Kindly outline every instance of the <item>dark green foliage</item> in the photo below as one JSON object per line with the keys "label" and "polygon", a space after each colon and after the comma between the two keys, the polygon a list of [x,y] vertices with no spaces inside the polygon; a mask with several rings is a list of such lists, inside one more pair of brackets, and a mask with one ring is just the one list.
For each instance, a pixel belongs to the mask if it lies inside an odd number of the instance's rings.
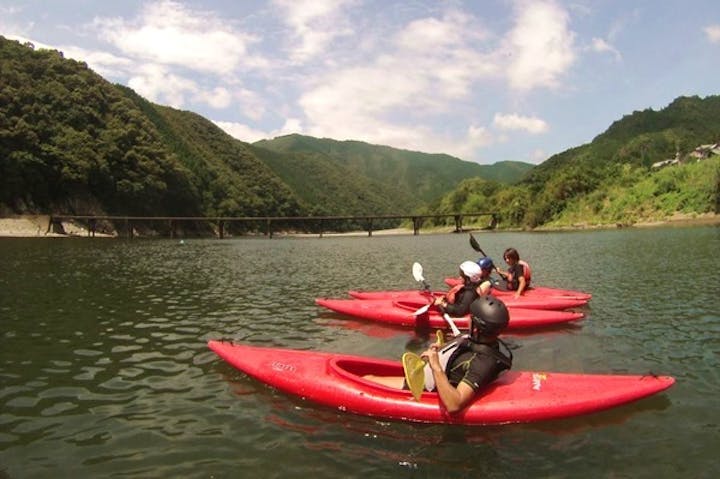
{"label": "dark green foliage", "polygon": [[356,142],[338,142],[295,136],[260,144],[272,149],[249,145],[230,137],[213,123],[191,112],[180,111],[150,103],[125,86],[109,84],[83,63],[65,59],[60,52],[35,49],[0,37],[0,182],[0,203],[17,212],[175,216],[268,216],[408,214],[421,207],[427,198],[436,198],[463,179],[484,172],[496,172],[508,181],[519,179],[532,165],[510,163],[497,169],[464,162],[445,155],[426,155]]}
{"label": "dark green foliage", "polygon": [[[672,215],[717,212],[720,207],[720,158],[691,162],[688,153],[696,146],[720,141],[720,97],[681,97],[662,110],[636,112],[616,122],[590,143],[558,154],[536,167],[520,162],[502,162],[489,166],[466,162],[447,155],[420,153],[353,141],[339,141],[291,135],[249,144],[233,139],[214,124],[197,114],[152,104],[128,88],[106,82],[81,62],[65,59],[59,51],[38,50],[0,37],[0,205],[18,212],[171,216],[310,216],[494,212],[502,226],[530,227],[593,222],[626,222]],[[650,165],[677,155],[685,163],[656,171]],[[233,228],[263,229],[263,224],[229,226]],[[364,228],[362,223],[333,226]],[[393,220],[373,227],[394,226]]]}
{"label": "dark green foliage", "polygon": [[319,161],[323,159],[328,165],[332,163],[336,165],[333,169],[339,168],[356,176],[363,176],[385,190],[385,195],[391,197],[391,204],[407,204],[406,210],[415,208],[440,197],[465,179],[476,177],[509,183],[518,182],[533,166],[529,164],[518,162],[501,162],[494,165],[481,165],[442,154],[432,154],[403,150],[356,141],[338,141],[330,139],[320,139],[295,134],[257,142],[256,146],[282,153],[291,154],[302,153]]}
{"label": "dark green foliage", "polygon": [[65,59],[58,51],[35,51],[30,47],[0,38],[0,70],[3,80],[0,86],[0,202],[18,209],[26,208],[44,211],[52,210],[69,211],[76,200],[88,198],[108,211],[136,214],[164,211],[167,205],[168,184],[177,184],[182,174],[157,138],[149,122],[119,91],[88,69],[86,64]]}
{"label": "dark green foliage", "polygon": [[419,202],[414,198],[391,191],[374,181],[350,171],[342,165],[320,154],[306,153],[287,154],[265,149],[257,146],[250,146],[251,151],[274,171],[300,198],[309,213],[316,216],[410,213]]}
{"label": "dark green foliage", "polygon": [[[524,179],[512,187],[502,189],[483,199],[486,205],[499,213],[501,226],[533,227],[550,224],[563,225],[581,223],[630,222],[646,219],[661,219],[677,212],[688,214],[717,211],[718,195],[719,159],[706,160],[697,166],[689,154],[695,147],[720,141],[720,96],[711,96],[704,99],[696,97],[680,97],[661,111],[647,110],[633,113],[616,122],[589,144],[567,150],[552,157],[529,172]],[[462,185],[429,212],[444,212],[446,202],[461,209],[477,204],[477,197],[467,197],[466,202],[458,201],[464,190]],[[656,170],[650,168],[653,163],[672,158],[678,154],[683,164]]]}
{"label": "dark green foliage", "polygon": [[110,84],[87,68],[86,64],[64,59],[60,52],[35,49],[0,37],[0,157],[0,202],[16,211],[68,213],[168,216],[229,216],[298,215],[300,209],[294,195],[272,171],[250,153],[245,144],[231,138],[210,122],[196,115],[154,105],[142,99],[130,89]]}

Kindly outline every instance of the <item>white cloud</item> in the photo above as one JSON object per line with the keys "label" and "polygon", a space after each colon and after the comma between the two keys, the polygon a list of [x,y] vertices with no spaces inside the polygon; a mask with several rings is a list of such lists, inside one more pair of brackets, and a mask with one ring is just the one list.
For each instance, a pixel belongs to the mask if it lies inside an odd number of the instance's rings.
{"label": "white cloud", "polygon": [[710,25],[704,29],[708,40],[712,43],[720,43],[720,25]]}
{"label": "white cloud", "polygon": [[252,143],[264,139],[268,139],[284,135],[295,133],[303,133],[301,120],[295,118],[291,118],[286,120],[285,124],[280,129],[269,131],[262,131],[237,122],[231,122],[215,121],[214,123],[227,133],[235,138],[248,143]]}
{"label": "white cloud", "polygon": [[466,157],[480,145],[489,142],[487,132],[480,128],[473,127],[465,134],[442,133],[430,125],[449,114],[457,114],[458,102],[468,104],[473,82],[498,74],[499,69],[489,56],[478,53],[477,43],[488,36],[473,17],[454,11],[447,11],[440,18],[430,17],[412,21],[396,34],[389,36],[387,46],[370,62],[327,72],[321,76],[300,95],[299,102],[308,120],[308,135],[341,139],[355,139],[407,149],[462,154]]}
{"label": "white cloud", "polygon": [[219,74],[228,74],[243,66],[261,66],[265,64],[264,60],[249,54],[249,47],[256,39],[252,36],[236,29],[212,12],[193,10],[180,3],[170,0],[146,4],[134,20],[127,21],[121,18],[96,18],[93,25],[100,36],[114,45],[124,54],[135,59],[155,62],[167,65],[174,65],[189,69]]}
{"label": "white cloud", "polygon": [[539,164],[546,160],[548,157],[547,153],[541,149],[537,149],[530,152],[529,157],[529,162],[535,164]]}
{"label": "white cloud", "polygon": [[148,64],[139,68],[138,72],[128,80],[128,86],[144,97],[151,101],[169,105],[176,108],[181,108],[186,104],[188,95],[193,96],[197,94],[198,90],[197,84],[193,81],[172,73],[166,68],[157,64]]}
{"label": "white cloud", "polygon": [[324,52],[337,37],[353,35],[353,30],[344,14],[345,9],[355,4],[356,0],[277,0],[273,2],[281,11],[281,16],[293,31],[293,38],[291,52],[292,59],[297,62],[303,62],[318,56]]}
{"label": "white cloud", "polygon": [[216,109],[221,109],[229,107],[232,103],[233,97],[232,93],[227,88],[221,87],[216,87],[211,90],[198,92],[197,99]]}
{"label": "white cloud", "polygon": [[67,58],[72,58],[79,61],[83,61],[96,72],[105,78],[115,78],[127,76],[127,73],[134,71],[136,67],[136,63],[129,58],[115,55],[106,51],[94,50],[88,50],[73,46],[61,46],[57,49],[62,51]]}
{"label": "white cloud", "polygon": [[521,116],[516,114],[501,114],[495,114],[493,122],[494,126],[501,130],[519,130],[528,132],[534,134],[544,133],[548,130],[548,126],[546,122],[541,119],[534,117]]}
{"label": "white cloud", "polygon": [[34,23],[32,22],[21,22],[13,21],[14,16],[22,13],[22,8],[11,6],[0,6],[0,34],[6,38],[16,40],[22,43],[29,41],[26,37],[32,30]]}
{"label": "white cloud", "polygon": [[511,52],[512,58],[507,72],[511,88],[525,92],[539,87],[556,87],[560,78],[575,61],[574,42],[574,34],[569,28],[569,15],[563,8],[553,1],[519,0],[516,4],[516,18],[515,25],[506,38],[506,49]]}
{"label": "white cloud", "polygon": [[603,39],[599,38],[592,38],[591,49],[596,52],[603,53],[612,53],[617,61],[622,59],[620,52],[607,42]]}

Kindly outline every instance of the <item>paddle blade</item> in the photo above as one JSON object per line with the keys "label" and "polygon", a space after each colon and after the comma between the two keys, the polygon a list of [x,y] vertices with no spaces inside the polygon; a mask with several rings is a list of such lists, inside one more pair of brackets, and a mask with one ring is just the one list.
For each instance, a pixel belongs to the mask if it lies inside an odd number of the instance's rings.
{"label": "paddle blade", "polygon": [[426,313],[432,304],[433,303],[429,303],[429,304],[423,306],[416,310],[413,314],[415,316],[417,316]]}
{"label": "paddle blade", "polygon": [[443,346],[445,342],[445,336],[443,331],[439,329],[437,330],[436,331],[436,342],[439,346]]}
{"label": "paddle blade", "polygon": [[415,281],[420,282],[424,282],[425,280],[423,276],[423,268],[421,264],[417,262],[415,262],[412,266],[412,273],[415,280]]}
{"label": "paddle blade", "polygon": [[424,369],[425,363],[419,355],[411,352],[405,352],[402,357],[402,363],[405,375],[406,382],[415,400],[418,402],[424,389],[424,384],[425,380],[424,375]]}
{"label": "paddle blade", "polygon": [[470,244],[472,248],[476,251],[481,253],[483,256],[487,256],[482,249],[477,241],[472,234],[473,233],[469,233],[470,239]]}

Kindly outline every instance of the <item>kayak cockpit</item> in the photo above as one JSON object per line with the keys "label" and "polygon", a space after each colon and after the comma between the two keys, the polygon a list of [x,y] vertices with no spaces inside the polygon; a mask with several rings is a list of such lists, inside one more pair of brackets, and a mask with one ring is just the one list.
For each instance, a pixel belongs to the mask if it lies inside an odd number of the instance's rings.
{"label": "kayak cockpit", "polygon": [[365,360],[353,358],[331,358],[328,363],[329,368],[332,373],[344,380],[355,384],[362,389],[367,390],[371,389],[382,390],[385,397],[391,391],[403,396],[411,397],[410,390],[396,389],[365,378],[362,376],[370,375],[377,376],[400,377],[404,376],[404,372],[400,362],[383,360]]}

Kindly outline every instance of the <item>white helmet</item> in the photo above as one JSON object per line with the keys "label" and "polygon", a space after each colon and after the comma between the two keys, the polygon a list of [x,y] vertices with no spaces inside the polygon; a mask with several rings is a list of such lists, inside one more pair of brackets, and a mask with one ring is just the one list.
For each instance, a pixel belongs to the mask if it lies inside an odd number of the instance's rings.
{"label": "white helmet", "polygon": [[482,273],[480,266],[474,261],[465,261],[460,265],[460,269],[463,274],[472,282],[476,282],[480,280]]}

